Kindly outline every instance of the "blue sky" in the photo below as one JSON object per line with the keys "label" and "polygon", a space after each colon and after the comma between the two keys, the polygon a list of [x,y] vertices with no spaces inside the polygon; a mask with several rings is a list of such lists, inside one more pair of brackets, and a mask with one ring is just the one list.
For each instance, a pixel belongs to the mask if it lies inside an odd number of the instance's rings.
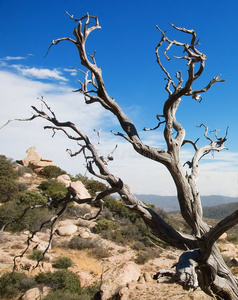
{"label": "blue sky", "polygon": [[[71,36],[75,23],[63,12],[66,10],[77,18],[88,12],[97,15],[102,29],[96,31],[89,37],[87,47],[89,54],[96,50],[97,65],[103,69],[103,76],[108,92],[121,106],[138,127],[142,138],[147,142],[162,148],[164,146],[161,131],[142,133],[142,127],[152,127],[156,125],[155,115],[162,112],[162,105],[167,96],[164,87],[164,75],[157,65],[154,50],[160,39],[160,33],[156,28],[156,24],[172,38],[187,42],[187,37],[171,28],[169,23],[195,30],[200,40],[199,49],[207,55],[206,69],[203,76],[196,87],[203,87],[215,76],[220,74],[226,79],[226,83],[218,83],[204,95],[201,104],[189,98],[184,98],[177,116],[186,129],[187,138],[194,140],[201,136],[200,146],[207,142],[202,139],[203,131],[193,124],[205,123],[211,129],[221,129],[221,134],[225,134],[226,126],[230,126],[227,144],[228,150],[205,158],[201,165],[198,185],[202,195],[216,194],[238,196],[238,162],[237,116],[238,106],[236,93],[238,57],[235,52],[238,46],[237,37],[238,20],[237,16],[238,2],[234,0],[228,1],[169,1],[151,0],[145,1],[125,0],[117,1],[43,0],[39,1],[33,0],[0,0],[0,37],[1,41],[0,54],[0,99],[1,103],[0,120],[1,126],[9,119],[31,116],[31,105],[40,105],[38,99],[42,94],[61,120],[72,120],[96,141],[96,137],[93,129],[102,129],[102,144],[98,150],[107,155],[118,143],[115,160],[110,166],[112,171],[128,183],[136,193],[151,193],[165,195],[175,195],[175,188],[165,168],[141,158],[131,150],[129,145],[110,134],[111,129],[118,130],[116,119],[95,105],[85,106],[81,95],[70,92],[78,87],[76,79],[80,79],[80,74],[72,71],[71,67],[81,68],[75,47],[66,42],[52,48],[48,55],[44,57],[51,40],[66,36]],[[1,153],[15,159],[24,159],[27,148],[35,145],[43,157],[52,158],[56,164],[73,174],[86,172],[82,158],[69,159],[64,149],[71,147],[76,150],[76,146],[59,134],[52,140],[50,132],[45,132],[42,128],[45,123],[38,120],[32,123],[12,123],[0,130]],[[167,66],[172,77],[180,67],[184,71],[184,66],[172,59]],[[181,158],[186,161],[193,152],[188,148],[181,152]]]}

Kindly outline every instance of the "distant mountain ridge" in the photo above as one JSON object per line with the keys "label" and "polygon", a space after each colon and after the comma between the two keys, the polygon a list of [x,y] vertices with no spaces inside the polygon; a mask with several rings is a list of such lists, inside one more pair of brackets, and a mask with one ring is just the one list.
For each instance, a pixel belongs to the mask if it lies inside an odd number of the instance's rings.
{"label": "distant mountain ridge", "polygon": [[[140,200],[150,204],[154,204],[155,206],[160,208],[166,211],[167,212],[171,212],[180,210],[177,198],[176,196],[162,196],[150,194],[137,194],[136,197]],[[206,207],[211,207],[221,205],[226,205],[230,203],[233,203],[238,202],[238,197],[232,197],[215,195],[212,195],[208,196],[201,196],[201,199],[203,208]]]}

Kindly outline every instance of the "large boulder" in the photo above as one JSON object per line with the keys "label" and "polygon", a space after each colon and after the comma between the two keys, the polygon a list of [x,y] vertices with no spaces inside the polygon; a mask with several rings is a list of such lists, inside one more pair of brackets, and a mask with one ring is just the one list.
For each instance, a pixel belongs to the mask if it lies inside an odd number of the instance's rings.
{"label": "large boulder", "polygon": [[75,182],[71,182],[71,187],[75,190],[81,200],[82,199],[90,198],[91,196],[88,191],[85,187],[83,183],[81,181],[77,181]]}
{"label": "large boulder", "polygon": [[61,221],[58,226],[57,231],[60,236],[70,236],[76,233],[78,229],[78,228],[74,223],[74,221],[68,220],[64,220],[66,221]]}
{"label": "large boulder", "polygon": [[67,187],[71,186],[75,191],[79,197],[81,199],[90,198],[91,196],[88,191],[84,185],[81,181],[71,182],[69,175],[65,174],[64,174],[57,177],[57,181],[61,183],[66,187]]}
{"label": "large boulder", "polygon": [[24,166],[30,167],[35,173],[39,173],[43,168],[47,166],[54,165],[52,160],[43,158],[41,156],[36,149],[36,147],[32,146],[34,147],[31,147],[26,151],[27,155],[27,157],[22,160]]}
{"label": "large boulder", "polygon": [[104,272],[102,276],[102,282],[101,286],[102,300],[106,300],[110,299],[118,294],[121,289],[131,282],[136,281],[136,283],[139,278],[141,273],[141,271],[138,265],[131,261],[126,262],[119,264],[121,265],[116,265],[111,267]]}

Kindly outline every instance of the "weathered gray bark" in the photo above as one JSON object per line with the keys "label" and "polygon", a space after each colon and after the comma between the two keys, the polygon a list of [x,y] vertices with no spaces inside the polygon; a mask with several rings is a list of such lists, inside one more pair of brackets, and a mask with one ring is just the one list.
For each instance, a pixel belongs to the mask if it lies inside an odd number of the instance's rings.
{"label": "weathered gray bark", "polygon": [[[155,128],[146,130],[153,130],[164,126],[164,136],[167,146],[167,150],[160,150],[145,144],[141,140],[134,124],[124,113],[116,101],[107,94],[102,75],[102,71],[97,65],[95,59],[95,53],[88,55],[85,49],[85,45],[88,35],[94,30],[100,28],[97,17],[87,14],[81,18],[75,19],[67,13],[78,25],[73,32],[75,39],[66,37],[52,41],[50,47],[66,40],[74,44],[77,48],[82,65],[87,70],[82,72],[84,76],[84,81],[79,81],[80,87],[78,91],[83,93],[87,104],[98,102],[107,110],[111,111],[117,118],[124,132],[113,133],[126,139],[138,153],[165,166],[172,177],[176,186],[178,199],[182,216],[192,229],[192,235],[186,235],[175,230],[150,208],[136,198],[128,186],[120,179],[111,174],[104,159],[98,155],[96,148],[91,144],[90,139],[71,122],[60,122],[44,101],[46,112],[33,107],[36,113],[30,120],[39,117],[44,118],[54,125],[44,127],[56,131],[63,131],[67,137],[82,144],[80,150],[72,155],[83,154],[87,163],[87,168],[90,173],[104,180],[109,184],[110,188],[95,197],[81,201],[73,191],[69,190],[67,201],[75,201],[79,203],[87,202],[100,201],[104,196],[117,192],[127,207],[137,212],[151,229],[155,235],[172,246],[186,251],[181,256],[172,275],[177,277],[185,286],[195,288],[199,286],[208,294],[214,296],[218,299],[238,299],[238,289],[236,280],[224,262],[215,243],[221,234],[238,223],[238,211],[211,228],[203,221],[203,216],[200,196],[196,186],[196,182],[198,178],[198,164],[200,159],[211,151],[220,151],[225,149],[224,144],[226,137],[218,138],[216,131],[214,140],[208,137],[208,128],[203,124],[199,125],[205,129],[205,136],[210,143],[199,149],[196,143],[185,139],[185,130],[175,117],[182,97],[189,96],[197,101],[201,101],[201,93],[206,92],[214,83],[223,81],[218,76],[213,78],[205,87],[198,90],[193,90],[192,85],[203,73],[205,65],[206,56],[196,49],[198,42],[194,30],[189,30],[170,25],[175,29],[191,36],[190,44],[171,40],[158,28],[162,36],[160,41],[155,51],[158,64],[166,76],[167,83],[165,87],[169,98],[165,101],[162,114],[157,116],[158,124]],[[169,61],[168,50],[174,45],[181,46],[185,56],[176,58],[186,60],[188,67],[188,78],[184,84],[181,71],[176,73],[176,83],[172,78],[161,62],[159,52],[163,44],[167,44],[164,54]],[[184,144],[191,144],[195,151],[193,158],[187,162],[190,169],[190,174],[185,174],[179,156],[181,148]],[[70,128],[77,136],[72,136],[66,131]],[[94,25],[89,25],[89,21],[94,21]]]}

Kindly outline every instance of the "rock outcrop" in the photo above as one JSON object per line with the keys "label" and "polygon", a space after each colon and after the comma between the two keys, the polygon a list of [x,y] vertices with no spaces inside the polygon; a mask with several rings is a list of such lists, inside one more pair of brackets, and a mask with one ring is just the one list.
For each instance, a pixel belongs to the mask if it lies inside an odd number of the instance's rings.
{"label": "rock outcrop", "polygon": [[57,177],[57,181],[61,183],[67,187],[71,186],[75,191],[79,197],[81,199],[90,198],[91,196],[88,191],[85,187],[83,183],[81,181],[71,182],[69,175],[65,174],[64,174]]}
{"label": "rock outcrop", "polygon": [[34,147],[30,147],[26,152],[27,153],[27,157],[22,160],[23,165],[31,168],[35,173],[39,173],[43,168],[47,166],[54,165],[52,160],[43,158],[41,156],[36,149],[36,147],[32,146]]}
{"label": "rock outcrop", "polygon": [[137,264],[131,261],[127,261],[129,262],[124,262],[119,265],[117,265],[113,266],[104,272],[102,276],[102,282],[101,286],[102,300],[108,300],[117,295],[122,288],[127,286],[130,283],[139,279],[141,272],[140,268]]}
{"label": "rock outcrop", "polygon": [[70,236],[76,233],[78,228],[75,224],[73,224],[71,220],[64,220],[66,221],[61,221],[58,226],[57,231],[60,236]]}

